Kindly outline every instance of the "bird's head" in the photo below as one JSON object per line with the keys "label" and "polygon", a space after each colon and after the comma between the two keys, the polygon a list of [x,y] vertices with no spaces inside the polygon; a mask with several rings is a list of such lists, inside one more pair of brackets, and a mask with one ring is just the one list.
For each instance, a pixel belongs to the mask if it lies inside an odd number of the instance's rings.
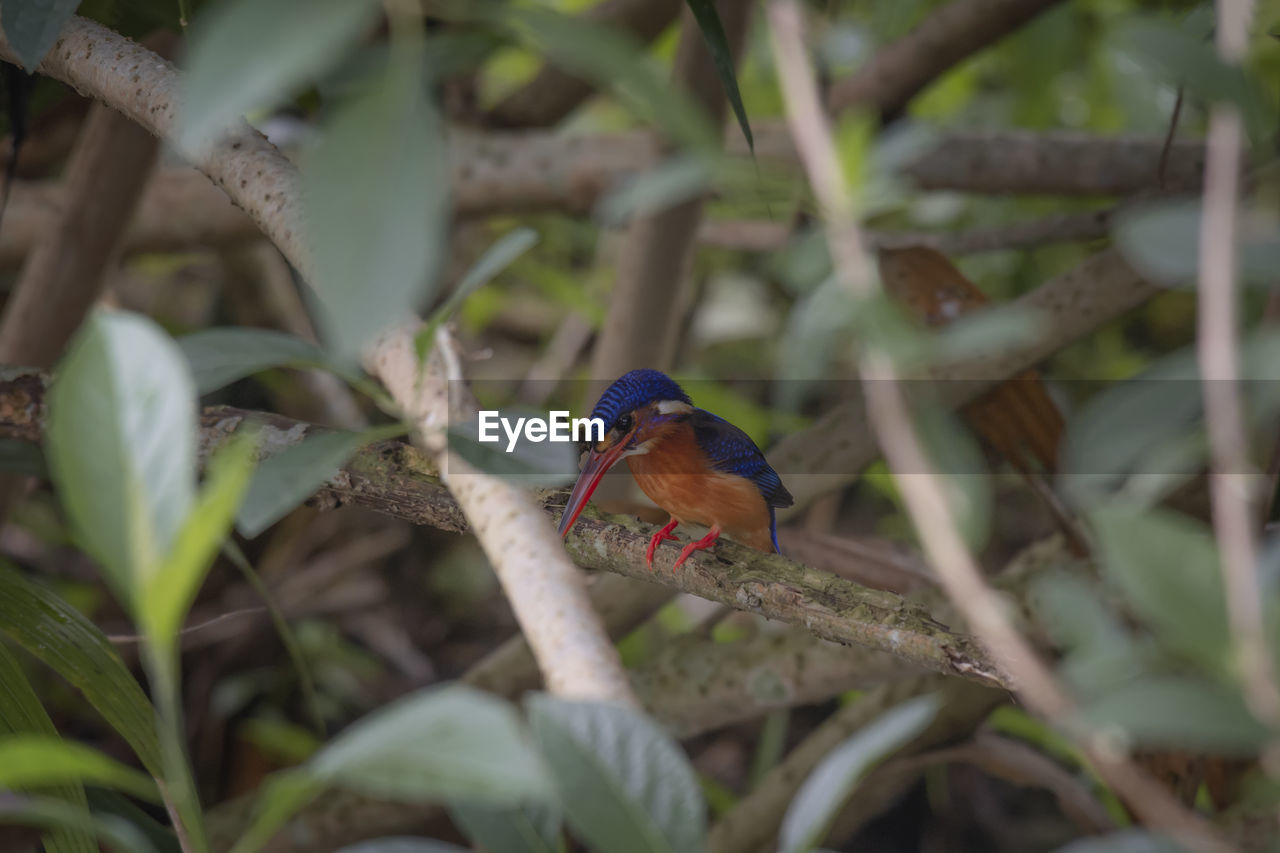
{"label": "bird's head", "polygon": [[588,457],[573,488],[560,523],[559,532],[562,537],[571,528],[605,473],[619,461],[628,456],[647,453],[658,436],[678,417],[692,411],[691,400],[678,384],[660,371],[649,369],[638,369],[625,374],[610,385],[602,395],[592,413],[592,418],[597,418],[605,424],[604,439],[584,447]]}

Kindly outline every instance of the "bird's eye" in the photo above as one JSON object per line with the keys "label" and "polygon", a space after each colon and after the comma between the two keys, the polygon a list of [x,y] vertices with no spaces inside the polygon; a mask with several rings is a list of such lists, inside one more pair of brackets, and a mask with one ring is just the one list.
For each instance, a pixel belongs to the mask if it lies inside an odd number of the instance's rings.
{"label": "bird's eye", "polygon": [[615,423],[615,429],[624,435],[630,432],[634,425],[634,417],[630,414],[624,414],[619,417]]}

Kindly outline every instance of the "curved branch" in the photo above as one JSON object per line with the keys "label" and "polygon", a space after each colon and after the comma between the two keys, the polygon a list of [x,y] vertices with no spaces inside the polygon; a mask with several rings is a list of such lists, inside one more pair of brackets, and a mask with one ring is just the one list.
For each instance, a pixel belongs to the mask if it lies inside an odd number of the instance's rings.
{"label": "curved branch", "polygon": [[549,692],[562,697],[637,705],[616,650],[593,610],[580,573],[566,556],[550,523],[523,490],[502,478],[477,470],[450,448],[445,433],[449,423],[474,413],[473,401],[458,402],[462,383],[453,341],[443,328],[437,330],[435,347],[424,365],[418,356],[416,340],[421,324],[413,323],[387,332],[370,349],[365,359],[370,373],[383,383],[412,427],[414,442],[432,457],[489,560],[543,674]]}
{"label": "curved branch", "polygon": [[[56,43],[36,70],[73,87],[82,95],[103,102],[170,144],[174,144],[179,98],[180,75],[174,66],[153,52],[97,23],[74,16],[64,27]],[[309,277],[310,259],[304,243],[297,169],[275,146],[241,120],[214,143],[199,150],[178,148],[179,153],[221,188],[260,228],[305,277]],[[0,58],[16,64],[16,56],[7,40],[0,36]]]}
{"label": "curved branch", "polygon": [[[655,572],[646,568],[644,556],[652,529],[631,516],[604,516],[589,506],[566,542],[569,556],[582,567],[650,581],[732,607],[803,627],[818,638],[883,651],[928,670],[965,678],[989,686],[1005,686],[1005,679],[970,637],[953,631],[920,607],[895,594],[870,589],[786,559],[725,541],[712,553],[696,553],[677,571],[672,568],[675,551],[661,548],[655,559]],[[352,503],[416,523],[461,533],[470,529],[462,508],[436,476],[437,467],[430,457],[400,442],[381,442],[357,452],[312,502],[331,507]],[[281,416],[214,406],[203,413],[200,449],[206,455],[239,430],[256,429],[263,435],[261,446],[278,452],[301,441],[313,427]],[[45,379],[37,373],[19,372],[0,379],[0,438],[38,442],[43,432]],[[562,492],[542,492],[542,507],[553,512]]]}
{"label": "curved branch", "polygon": [[952,67],[1004,37],[1061,0],[954,0],[935,11],[903,37],[879,49],[871,59],[852,76],[836,83],[826,97],[828,108],[832,113],[859,106],[876,108],[887,122],[897,117],[915,95]]}

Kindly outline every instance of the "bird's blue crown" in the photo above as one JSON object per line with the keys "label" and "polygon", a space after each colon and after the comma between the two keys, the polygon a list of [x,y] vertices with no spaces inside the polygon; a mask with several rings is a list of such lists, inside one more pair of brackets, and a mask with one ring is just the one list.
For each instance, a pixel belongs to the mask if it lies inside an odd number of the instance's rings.
{"label": "bird's blue crown", "polygon": [[602,419],[607,429],[611,428],[620,416],[657,401],[677,400],[691,405],[691,400],[678,384],[660,371],[651,369],[637,369],[626,373],[611,384],[601,396],[592,413],[592,417]]}

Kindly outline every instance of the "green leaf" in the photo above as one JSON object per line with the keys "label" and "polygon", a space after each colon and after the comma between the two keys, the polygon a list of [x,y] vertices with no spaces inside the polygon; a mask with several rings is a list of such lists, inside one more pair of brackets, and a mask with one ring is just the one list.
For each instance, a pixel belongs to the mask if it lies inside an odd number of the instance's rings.
{"label": "green leaf", "polygon": [[252,821],[232,849],[231,853],[255,853],[267,844],[285,822],[300,809],[323,791],[323,784],[303,769],[280,772],[267,777],[255,801]]}
{"label": "green leaf", "polygon": [[249,538],[255,537],[286,515],[314,493],[337,472],[358,448],[369,439],[362,433],[337,431],[311,433],[300,442],[265,460],[259,465],[236,519],[236,526],[240,533]]}
{"label": "green leaf", "polygon": [[814,769],[796,794],[783,820],[779,835],[779,850],[783,853],[796,853],[813,849],[821,843],[838,811],[853,793],[857,785],[874,765],[921,733],[935,718],[939,705],[936,697],[925,695],[891,709],[838,747]]}
{"label": "green leaf", "polygon": [[163,776],[163,763],[155,727],[155,712],[142,690],[103,633],[81,613],[52,592],[25,579],[8,564],[0,562],[0,630],[75,686],[116,732],[128,742],[149,772],[156,777]]}
{"label": "green leaf", "polygon": [[567,701],[536,693],[525,702],[539,748],[551,771],[570,825],[589,847],[614,853],[650,853],[654,851],[693,853],[702,849],[706,818],[705,803],[692,768],[679,746],[650,719],[626,707],[599,703]]}
{"label": "green leaf", "polygon": [[249,439],[232,440],[213,455],[206,467],[206,482],[171,551],[159,571],[144,580],[139,599],[139,619],[152,643],[159,647],[176,643],[182,623],[220,547],[229,534],[236,511],[248,487],[253,470],[254,444]]}
{"label": "green leaf", "polygon": [[514,710],[504,702],[474,689],[455,685],[419,691],[363,718],[336,738],[307,765],[316,779],[376,796],[399,799],[458,798],[479,800],[499,805],[514,805],[523,801],[547,802],[552,797],[543,767],[522,730]]}
{"label": "green leaf", "polygon": [[52,785],[64,785],[77,782],[95,784],[116,789],[154,803],[160,803],[159,791],[152,778],[84,745],[63,740],[55,734],[17,734],[0,738],[0,787],[24,789]]}
{"label": "green leaf", "polygon": [[467,853],[467,849],[438,840],[415,837],[387,837],[389,838],[374,839],[341,848],[336,853]]}
{"label": "green leaf", "polygon": [[196,390],[178,347],[155,323],[139,315],[98,311],[88,319],[59,368],[50,393],[46,451],[53,476],[76,539],[103,567],[121,599],[132,606],[138,579],[150,576],[171,548],[193,504],[196,467]]}
{"label": "green leaf", "polygon": [[[1198,280],[1199,248],[1202,207],[1198,201],[1182,201],[1143,206],[1120,212],[1112,229],[1118,245],[1124,255],[1143,276],[1168,287],[1195,287]],[[1269,288],[1275,286],[1275,270],[1280,267],[1280,237],[1276,236],[1270,213],[1243,208],[1240,213],[1241,231],[1237,258],[1239,275],[1243,283]]]}
{"label": "green leaf", "polygon": [[1075,506],[1085,508],[1095,505],[1111,491],[1123,488],[1126,499],[1147,496],[1153,503],[1165,491],[1199,472],[1203,459],[1203,443],[1199,436],[1203,414],[1202,395],[1193,351],[1181,351],[1164,358],[1141,375],[1099,393],[1070,419],[1061,465],[1064,493]]}
{"label": "green leaf", "polygon": [[650,215],[694,198],[704,193],[712,181],[711,164],[703,156],[686,155],[674,157],[623,181],[619,187],[605,195],[596,206],[595,216],[603,224],[614,227],[621,227],[636,217]]}
{"label": "green leaf", "polygon": [[[0,792],[0,823],[26,825],[49,828],[54,833],[72,831],[90,839],[95,836],[110,845],[111,850],[132,853],[155,853],[155,849],[145,834],[125,820],[111,815],[97,816],[63,801],[47,797],[21,796]],[[96,853],[100,850],[97,843],[90,840],[88,849]],[[49,848],[47,853],[59,853],[73,849],[62,847],[57,849]],[[85,849],[77,846],[76,851]]]}
{"label": "green leaf", "polygon": [[1057,849],[1054,853],[1184,853],[1185,848],[1168,839],[1140,829],[1128,829],[1101,836],[1079,839]]}
{"label": "green leaf", "polygon": [[1100,695],[1139,676],[1149,663],[1150,650],[1139,647],[1113,614],[1106,609],[1085,580],[1075,574],[1056,572],[1033,580],[1031,604],[1055,646],[1068,649],[1069,653],[1060,665],[1059,672],[1076,690],[1086,696]]}
{"label": "green leaf", "polygon": [[75,12],[81,0],[0,0],[0,16],[5,36],[26,71],[32,73],[55,43],[62,28]]}
{"label": "green leaf", "polygon": [[1227,670],[1232,648],[1216,546],[1209,529],[1193,519],[1171,511],[1159,509],[1141,510],[1125,505],[1099,507],[1090,514],[1090,522],[1097,535],[1100,562],[1107,578],[1117,585],[1136,612],[1151,627],[1164,646],[1205,667],[1209,672],[1221,673]]}
{"label": "green leaf", "polygon": [[720,18],[712,0],[685,0],[700,29],[727,98],[750,149],[754,154],[754,140],[737,82],[734,62]]}
{"label": "green leaf", "polygon": [[391,324],[412,315],[430,295],[446,222],[447,176],[441,158],[440,129],[424,83],[421,43],[394,45],[385,67],[337,110],[307,160],[304,179],[309,220],[309,239],[315,262],[314,286],[319,297],[326,341],[344,361],[356,358],[362,346]]}
{"label": "green leaf", "polygon": [[1138,62],[1173,85],[1182,86],[1200,99],[1210,102],[1225,101],[1233,102],[1240,108],[1251,138],[1257,142],[1267,139],[1274,125],[1274,114],[1256,85],[1241,68],[1225,64],[1218,55],[1212,40],[1197,37],[1186,29],[1170,22],[1151,18],[1133,18],[1122,23],[1116,30],[1115,37],[1119,45]]}
{"label": "green leaf", "polygon": [[246,328],[212,328],[181,337],[178,342],[189,364],[200,394],[206,394],[245,377],[268,369],[285,366],[324,366],[327,359],[322,348],[297,337],[273,330]]}
{"label": "green leaf", "polygon": [[472,844],[486,850],[507,853],[559,853],[561,846],[560,830],[561,810],[544,805],[527,805],[514,809],[503,809],[480,803],[452,801],[449,806],[450,817]]}
{"label": "green leaf", "polygon": [[[479,441],[479,422],[462,425],[451,425],[447,434],[450,448],[465,460],[483,472],[504,478],[527,487],[552,488],[572,482],[575,477],[579,453],[577,446],[571,442],[555,441],[533,442],[527,439],[523,432],[508,453],[509,439],[502,427],[491,425],[488,435],[498,435],[497,442]],[[524,416],[505,410],[500,416],[512,419],[511,424],[515,429],[516,418]]]}
{"label": "green leaf", "polygon": [[373,0],[235,0],[213,5],[195,20],[183,88],[179,130],[180,147],[194,147],[214,141],[210,138],[246,112],[274,106],[344,59],[378,18],[379,4]]}
{"label": "green leaf", "polygon": [[627,33],[545,8],[515,5],[468,4],[465,14],[476,20],[486,20],[499,27],[513,31],[521,40],[562,68],[614,93],[638,117],[657,126],[671,139],[710,155],[719,151],[721,135],[694,101],[657,71],[641,45]]}
{"label": "green leaf", "polygon": [[1138,747],[1251,755],[1269,741],[1269,731],[1249,713],[1239,692],[1210,682],[1178,677],[1150,677],[1111,690],[1083,707],[1079,714],[1079,722],[1090,729],[1118,728]]}
{"label": "green leaf", "polygon": [[[0,643],[0,735],[29,733],[50,738],[58,736],[55,728],[21,668],[4,643]],[[64,824],[50,830],[42,840],[48,853],[97,853],[98,848],[91,833],[83,828]],[[80,782],[70,781],[65,783],[51,786],[47,792],[65,801],[65,808],[88,822],[89,814],[86,792]]]}
{"label": "green leaf", "polygon": [[[984,547],[990,535],[993,506],[992,479],[983,453],[973,434],[963,426],[955,414],[938,407],[925,405],[917,408],[916,419],[925,447],[937,470],[942,474],[957,523],[968,544],[976,550]],[[912,476],[909,471],[903,475]]]}
{"label": "green leaf", "polygon": [[1047,318],[1043,313],[1014,304],[994,306],[959,317],[953,322],[941,328],[930,338],[928,346],[929,361],[936,364],[946,364],[958,361],[994,356],[1034,342],[1042,337],[1048,329]]}
{"label": "green leaf", "polygon": [[509,232],[492,244],[468,270],[446,300],[431,316],[431,322],[438,324],[452,316],[472,293],[495,277],[538,242],[539,237],[536,231],[527,227],[519,227]]}

